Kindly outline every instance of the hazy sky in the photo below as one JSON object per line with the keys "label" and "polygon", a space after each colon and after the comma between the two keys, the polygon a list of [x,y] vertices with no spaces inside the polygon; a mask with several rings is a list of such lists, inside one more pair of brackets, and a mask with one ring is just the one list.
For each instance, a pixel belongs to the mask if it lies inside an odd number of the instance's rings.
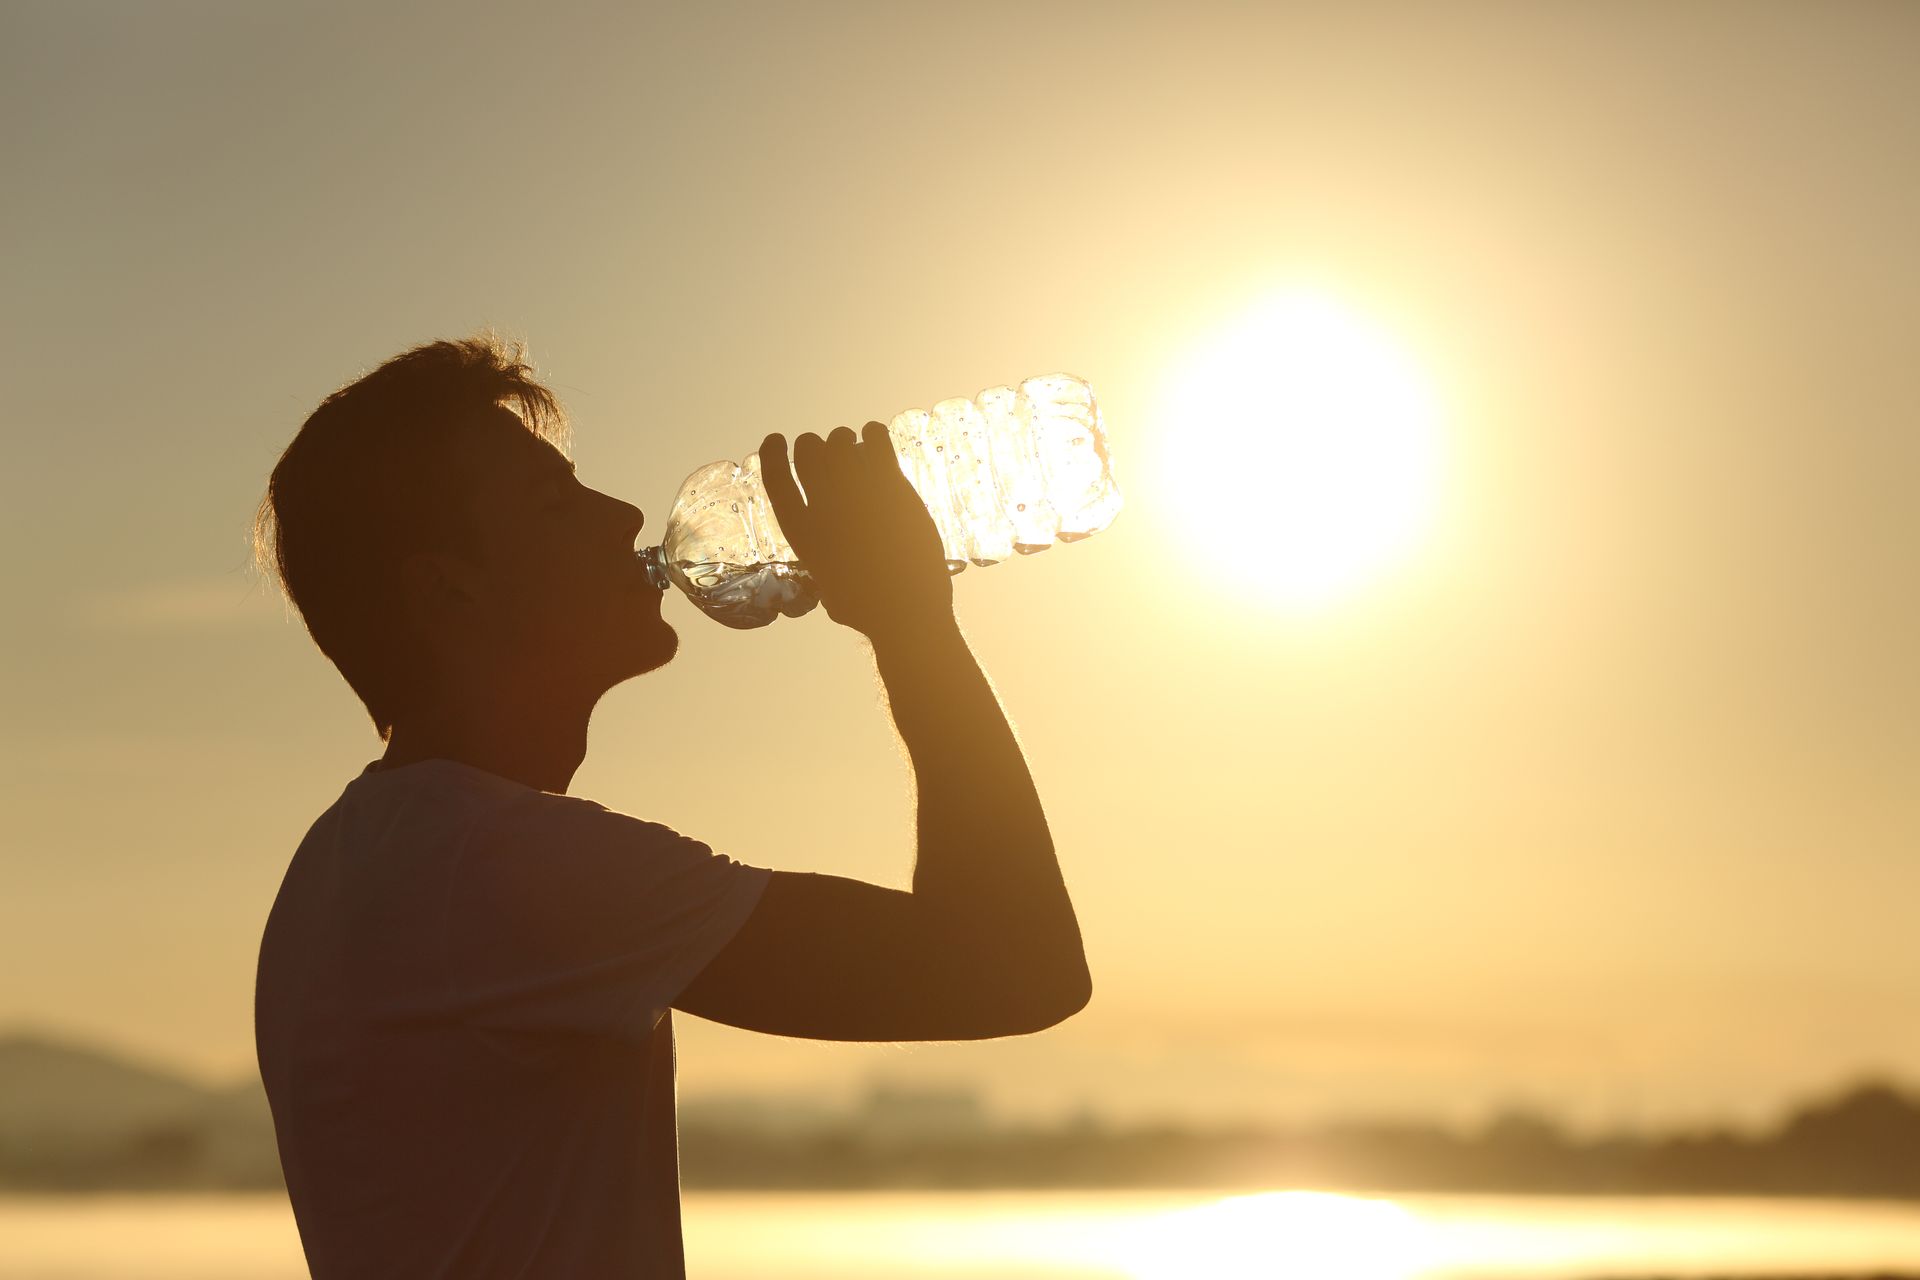
{"label": "hazy sky", "polygon": [[[246,524],[276,455],[321,396],[405,346],[491,324],[522,337],[574,416],[581,477],[641,504],[656,535],[680,477],[775,430],[826,430],[1041,371],[1072,370],[1100,392],[1128,507],[1099,538],[959,579],[961,619],[1023,737],[1080,910],[1097,988],[1090,1010],[1040,1038],[963,1046],[830,1046],[681,1021],[681,1089],[844,1090],[870,1076],[981,1080],[1008,1111],[1088,1101],[1117,1111],[1478,1114],[1506,1100],[1542,1102],[1592,1122],[1753,1115],[1867,1069],[1920,1077],[1920,503],[1920,76],[1920,7],[1899,4],[1473,5],[345,5],[0,2],[0,340],[6,388],[0,935],[0,1020],[103,1039],[220,1077],[252,1070],[251,979],[264,916],[299,836],[380,746],[347,688],[247,567]],[[820,615],[733,634],[672,600],[683,656],[604,702],[574,792],[675,827],[747,862],[908,883],[912,827],[906,780],[861,642]],[[1264,298],[1302,289],[1392,332],[1439,397],[1445,484],[1430,534],[1398,568],[1318,613],[1276,609],[1255,554],[1230,578],[1198,551],[1218,513],[1266,500],[1228,425],[1169,412],[1166,382],[1195,344]],[[1220,455],[1212,485],[1164,460],[1192,450]]]}

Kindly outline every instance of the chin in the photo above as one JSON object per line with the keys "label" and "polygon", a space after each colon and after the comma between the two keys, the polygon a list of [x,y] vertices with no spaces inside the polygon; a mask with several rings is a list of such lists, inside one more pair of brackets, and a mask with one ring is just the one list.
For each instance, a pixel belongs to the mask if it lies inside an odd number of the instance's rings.
{"label": "chin", "polygon": [[636,625],[631,623],[602,630],[590,652],[580,654],[577,660],[583,669],[599,673],[599,683],[604,690],[667,665],[678,654],[679,634],[665,621],[656,617]]}
{"label": "chin", "polygon": [[657,631],[650,631],[645,637],[646,643],[633,655],[634,667],[629,674],[637,676],[662,667],[672,660],[677,653],[679,642],[678,633],[662,621]]}

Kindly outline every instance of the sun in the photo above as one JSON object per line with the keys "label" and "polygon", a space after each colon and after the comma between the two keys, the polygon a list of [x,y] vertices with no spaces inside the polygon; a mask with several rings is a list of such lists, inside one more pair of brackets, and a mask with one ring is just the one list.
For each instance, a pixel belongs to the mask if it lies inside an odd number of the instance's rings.
{"label": "sun", "polygon": [[1228,581],[1289,612],[1316,611],[1355,593],[1407,558],[1430,531],[1440,494],[1441,458],[1437,400],[1424,374],[1391,335],[1324,294],[1293,292],[1273,296],[1197,344],[1169,378],[1164,392],[1161,486],[1181,531],[1182,551]]}

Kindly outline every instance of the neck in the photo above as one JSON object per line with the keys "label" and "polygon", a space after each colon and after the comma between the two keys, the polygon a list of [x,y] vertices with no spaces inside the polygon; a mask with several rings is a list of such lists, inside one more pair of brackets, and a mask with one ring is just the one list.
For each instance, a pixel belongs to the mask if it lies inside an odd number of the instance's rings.
{"label": "neck", "polygon": [[565,794],[585,754],[593,702],[553,697],[548,694],[519,707],[502,698],[468,700],[396,721],[380,764],[387,769],[427,759],[448,759],[490,772],[542,791]]}

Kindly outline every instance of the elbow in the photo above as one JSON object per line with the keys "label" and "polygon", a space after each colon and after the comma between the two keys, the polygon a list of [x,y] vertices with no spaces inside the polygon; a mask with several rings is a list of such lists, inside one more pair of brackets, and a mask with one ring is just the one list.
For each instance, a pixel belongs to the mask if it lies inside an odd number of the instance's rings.
{"label": "elbow", "polygon": [[1062,1011],[1057,1020],[1063,1021],[1084,1009],[1090,1003],[1092,992],[1091,975],[1083,952],[1077,952],[1074,963],[1071,967],[1064,983]]}
{"label": "elbow", "polygon": [[1092,992],[1090,980],[1075,987],[1065,1000],[1060,1004],[1056,1015],[1046,1024],[1050,1027],[1059,1024],[1083,1010],[1090,1002]]}
{"label": "elbow", "polygon": [[1075,972],[1065,976],[1060,982],[1033,993],[1024,1023],[1025,1033],[1039,1032],[1060,1024],[1084,1009],[1090,1002],[1092,991],[1090,975],[1083,962]]}
{"label": "elbow", "polygon": [[1082,1011],[1090,1002],[1092,994],[1092,985],[1090,973],[1083,963],[1070,990],[1068,1001],[1060,1018],[1060,1022]]}
{"label": "elbow", "polygon": [[1091,1002],[1092,982],[1083,947],[1076,936],[1069,945],[1057,940],[1044,945],[1016,949],[1000,946],[987,953],[975,948],[971,962],[956,967],[957,985],[968,993],[981,1027],[970,1038],[990,1038],[1031,1034],[1054,1027],[1084,1009]]}

